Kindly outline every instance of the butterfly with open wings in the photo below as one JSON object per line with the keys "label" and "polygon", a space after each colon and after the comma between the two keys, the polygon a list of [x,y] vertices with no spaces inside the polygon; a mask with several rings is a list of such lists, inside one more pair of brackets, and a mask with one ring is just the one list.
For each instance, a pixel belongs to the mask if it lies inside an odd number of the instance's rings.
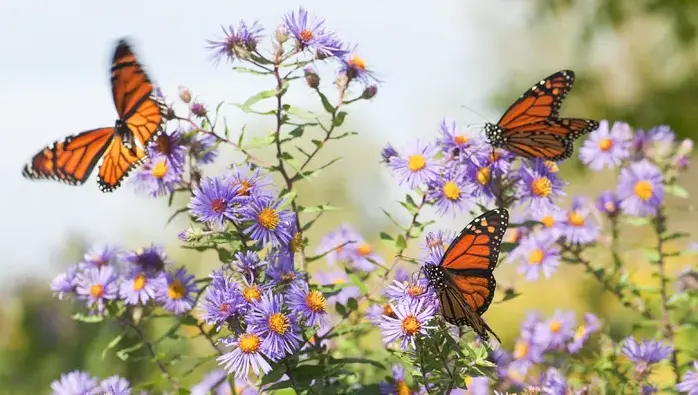
{"label": "butterfly with open wings", "polygon": [[153,93],[154,87],[127,42],[122,39],[117,44],[114,54],[111,69],[111,79],[113,98],[119,118],[113,127],[105,127],[86,131],[55,142],[41,150],[25,165],[22,174],[29,179],[51,179],[73,185],[80,185],[84,183],[99,162],[98,183],[102,192],[110,192],[118,188],[125,177],[148,158],[144,148],[163,132],[165,123],[165,106]]}
{"label": "butterfly with open wings", "polygon": [[570,70],[562,70],[548,77],[536,84],[513,103],[496,124],[489,123],[485,124],[485,132],[490,144],[495,148],[503,148],[519,156],[530,159],[535,158],[560,161],[570,157],[573,151],[573,144],[576,139],[598,128],[599,123],[593,120],[578,118],[559,118],[559,111],[563,101],[571,89],[575,79],[575,73]]}
{"label": "butterfly with open wings", "polygon": [[500,244],[508,225],[509,217],[508,211],[502,207],[485,212],[473,220],[464,228],[447,249],[438,265],[426,265],[422,267],[431,288],[435,291],[440,303],[442,315],[447,322],[457,326],[468,325],[485,341],[489,340],[488,331],[501,343],[499,338],[481,317],[488,308],[493,298],[496,286],[496,281],[493,272],[498,260]]}

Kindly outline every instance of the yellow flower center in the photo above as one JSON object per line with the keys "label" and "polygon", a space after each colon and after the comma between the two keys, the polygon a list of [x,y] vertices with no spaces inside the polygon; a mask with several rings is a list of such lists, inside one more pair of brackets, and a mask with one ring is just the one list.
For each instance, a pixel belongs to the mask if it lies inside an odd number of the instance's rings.
{"label": "yellow flower center", "polygon": [[514,353],[513,353],[515,358],[517,359],[521,359],[523,358],[528,354],[529,346],[528,342],[522,340],[518,340],[515,346]]}
{"label": "yellow flower center", "polygon": [[101,284],[95,284],[90,287],[90,293],[92,297],[98,298],[102,297],[104,293],[104,286]]}
{"label": "yellow flower center", "polygon": [[311,290],[306,296],[305,300],[306,304],[309,308],[315,312],[324,312],[326,308],[326,300],[324,296],[320,291],[316,290]]}
{"label": "yellow flower center", "polygon": [[458,199],[461,193],[460,189],[455,182],[452,181],[448,181],[443,185],[442,190],[445,197],[450,200],[454,201]]}
{"label": "yellow flower center", "polygon": [[356,69],[362,70],[366,70],[366,64],[364,60],[355,54],[348,62],[350,66]]}
{"label": "yellow flower center", "polygon": [[556,333],[560,331],[561,329],[561,323],[559,322],[560,321],[554,320],[549,324],[549,328],[551,332]]}
{"label": "yellow flower center", "polygon": [[398,380],[395,386],[396,393],[399,395],[410,395],[410,390],[409,388],[404,381],[405,380]]}
{"label": "yellow flower center", "polygon": [[245,333],[240,336],[238,340],[238,346],[242,352],[247,353],[255,353],[260,349],[261,341],[259,337],[253,334],[249,333]]}
{"label": "yellow flower center", "polygon": [[416,155],[412,155],[408,157],[408,169],[413,172],[419,171],[425,168],[426,166],[426,161],[425,159],[422,155],[418,154]]}
{"label": "yellow flower center", "polygon": [[552,173],[556,173],[559,171],[559,167],[557,163],[553,161],[549,160],[546,160],[544,163],[545,167]]}
{"label": "yellow flower center", "polygon": [[599,141],[598,145],[600,149],[600,150],[605,152],[610,150],[613,146],[613,141],[609,138],[605,138],[600,141]]}
{"label": "yellow flower center", "polygon": [[456,144],[458,145],[462,145],[468,142],[469,140],[469,138],[467,136],[463,135],[455,135],[453,139]]}
{"label": "yellow flower center", "polygon": [[287,316],[280,313],[273,313],[268,319],[268,324],[270,329],[277,334],[284,335],[290,326],[289,319]]}
{"label": "yellow flower center", "polygon": [[312,40],[314,36],[312,31],[306,29],[302,31],[299,34],[300,39],[304,42],[307,43],[311,40]]}
{"label": "yellow flower center", "polygon": [[165,160],[164,159],[162,160],[157,162],[152,168],[151,173],[153,177],[160,179],[164,177],[166,175],[167,171],[167,165]]}
{"label": "yellow flower center", "polygon": [[365,243],[361,243],[357,248],[357,250],[358,254],[362,256],[366,256],[370,254],[372,252],[372,248],[369,244]]}
{"label": "yellow flower center", "polygon": [[391,305],[389,304],[385,304],[383,307],[383,312],[382,314],[389,317],[395,317],[395,314],[393,309]]}
{"label": "yellow flower center", "polygon": [[572,225],[577,227],[581,227],[584,226],[585,222],[585,217],[581,215],[577,212],[573,211],[568,214],[568,222]]}
{"label": "yellow flower center", "polygon": [[175,299],[175,300],[183,298],[186,290],[184,285],[181,280],[177,279],[176,279],[169,285],[168,290],[168,297],[171,299]]}
{"label": "yellow flower center", "polygon": [[544,226],[549,227],[553,227],[555,224],[555,218],[551,215],[545,215],[541,220]]}
{"label": "yellow flower center", "polygon": [[421,326],[419,322],[416,317],[410,315],[403,319],[402,324],[402,328],[403,332],[409,335],[413,335],[417,333],[421,327]]}
{"label": "yellow flower center", "polygon": [[240,187],[237,193],[237,196],[249,196],[250,192],[249,192],[252,187],[252,183],[248,180],[239,180],[232,182],[233,186],[237,185],[241,186]]}
{"label": "yellow flower center", "polygon": [[260,299],[261,297],[261,289],[256,285],[252,285],[248,286],[245,286],[243,290],[243,296],[248,302],[252,302]]}
{"label": "yellow flower center", "polygon": [[552,184],[550,180],[546,177],[535,178],[531,183],[531,188],[532,192],[535,196],[542,197],[548,197],[552,192]]}
{"label": "yellow flower center", "polygon": [[610,213],[615,213],[617,209],[615,204],[612,202],[606,202],[604,205],[605,209]]}
{"label": "yellow flower center", "polygon": [[542,263],[544,257],[544,253],[542,249],[539,248],[534,250],[529,254],[529,258],[528,260],[530,265],[537,265]]}
{"label": "yellow flower center", "polygon": [[272,231],[276,229],[279,223],[279,214],[274,208],[268,207],[261,210],[261,211],[258,215],[258,221],[261,226],[268,230],[272,230]]}
{"label": "yellow flower center", "polygon": [[647,201],[652,197],[653,193],[653,186],[649,181],[645,180],[639,180],[635,185],[633,189],[634,194],[642,201]]}
{"label": "yellow flower center", "polygon": [[133,283],[133,289],[134,291],[138,291],[142,290],[145,286],[147,281],[146,282],[146,277],[144,273],[140,273],[134,278]]}
{"label": "yellow flower center", "polygon": [[478,169],[476,177],[478,181],[481,185],[485,185],[486,184],[490,181],[491,177],[491,172],[489,167],[483,167],[483,168]]}
{"label": "yellow flower center", "polygon": [[465,383],[466,387],[470,387],[473,381],[473,378],[470,376],[465,376],[464,381],[464,385]]}
{"label": "yellow flower center", "polygon": [[580,325],[577,329],[574,336],[574,339],[577,340],[581,339],[585,334],[586,333],[586,329],[584,325]]}
{"label": "yellow flower center", "polygon": [[409,284],[406,289],[407,294],[413,297],[416,297],[422,295],[424,291],[423,287],[417,284]]}

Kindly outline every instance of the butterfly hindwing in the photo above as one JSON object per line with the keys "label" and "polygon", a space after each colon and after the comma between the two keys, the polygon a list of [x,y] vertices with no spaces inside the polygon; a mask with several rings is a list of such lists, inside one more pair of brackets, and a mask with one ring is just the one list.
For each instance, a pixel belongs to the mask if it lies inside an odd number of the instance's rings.
{"label": "butterfly hindwing", "polygon": [[117,135],[111,142],[104,155],[101,163],[99,167],[98,178],[98,182],[100,189],[104,192],[111,192],[120,186],[122,180],[135,168],[141,165],[147,158],[145,152],[139,147],[134,145],[130,148],[125,146],[121,136]]}

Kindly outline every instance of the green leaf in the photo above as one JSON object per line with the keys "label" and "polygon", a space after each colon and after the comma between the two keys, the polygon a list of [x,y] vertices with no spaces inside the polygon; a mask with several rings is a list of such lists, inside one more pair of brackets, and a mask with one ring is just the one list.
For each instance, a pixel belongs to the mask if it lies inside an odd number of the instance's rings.
{"label": "green leaf", "polygon": [[299,138],[303,136],[305,130],[305,126],[303,125],[299,125],[290,132],[289,131],[289,135],[295,138]]}
{"label": "green leaf", "polygon": [[71,318],[77,321],[83,322],[86,323],[98,323],[103,321],[104,317],[101,315],[92,315],[79,312],[71,316]]}
{"label": "green leaf", "polygon": [[644,255],[647,260],[652,263],[658,263],[660,259],[660,255],[658,251],[653,249],[645,249],[644,251]]}
{"label": "green leaf", "polygon": [[501,302],[503,302],[514,299],[523,294],[512,290],[511,292],[505,292],[505,294]]}
{"label": "green leaf", "polygon": [[384,232],[380,232],[380,238],[381,240],[390,241],[394,241],[394,238],[390,235]]}
{"label": "green leaf", "polygon": [[287,91],[288,85],[287,83],[284,83],[281,90],[274,89],[262,91],[253,96],[249,98],[242,104],[234,104],[246,112],[252,112],[251,106],[263,100],[276,96],[277,94],[282,95]]}
{"label": "green leaf", "polygon": [[240,135],[239,135],[237,143],[238,147],[242,147],[243,146],[243,142],[244,136],[246,129],[246,125],[243,125],[243,127],[241,129]]}
{"label": "green leaf", "polygon": [[664,242],[682,238],[689,237],[691,236],[691,234],[686,232],[675,232],[671,233],[665,234],[662,235],[662,239]]}
{"label": "green leaf", "polygon": [[224,248],[220,248],[216,251],[218,252],[219,261],[223,263],[227,263],[232,261],[233,257],[233,253]]}
{"label": "green leaf", "polygon": [[116,352],[116,356],[123,361],[127,360],[129,358],[129,354],[132,352],[137,350],[143,347],[143,344],[144,343],[140,342],[132,346],[122,349]]}
{"label": "green leaf", "polygon": [[338,301],[335,305],[335,308],[338,314],[339,313],[342,317],[346,316],[347,311],[345,306],[339,302]]}
{"label": "green leaf", "polygon": [[503,252],[510,252],[514,250],[519,244],[519,243],[502,242],[500,245],[500,251]]}
{"label": "green leaf", "polygon": [[262,71],[249,68],[245,67],[236,66],[232,69],[239,72],[252,74],[257,75],[268,75],[273,73],[270,71],[262,70]]}
{"label": "green leaf", "polygon": [[272,370],[261,378],[261,382],[260,385],[267,385],[279,381],[286,372],[286,367],[281,364],[272,364]]}
{"label": "green leaf", "polygon": [[405,238],[403,235],[399,235],[396,241],[395,240],[395,245],[398,250],[402,250],[406,248],[407,246]]}
{"label": "green leaf", "polygon": [[677,184],[673,184],[671,185],[667,185],[665,188],[666,192],[680,198],[687,198],[690,196],[687,190]]}
{"label": "green leaf", "polygon": [[243,147],[244,149],[259,148],[266,147],[272,145],[275,141],[275,137],[273,133],[263,136],[255,136]]}
{"label": "green leaf", "polygon": [[341,111],[337,113],[334,120],[334,126],[337,127],[341,126],[344,122],[347,114],[347,112],[343,111]]}
{"label": "green leaf", "polygon": [[318,90],[316,90],[318,94],[319,95],[323,106],[326,112],[331,113],[329,114],[334,114],[336,110],[334,106],[332,105],[324,94]]}
{"label": "green leaf", "polygon": [[104,349],[101,354],[101,358],[104,360],[109,350],[110,350],[116,347],[124,337],[124,334],[119,334],[121,335],[117,335],[114,339],[110,341]]}
{"label": "green leaf", "polygon": [[300,207],[299,208],[298,212],[304,212],[311,213],[318,212],[333,211],[337,211],[341,210],[341,208],[329,205],[316,205],[318,206]]}
{"label": "green leaf", "polygon": [[317,119],[318,116],[314,113],[310,111],[305,110],[298,107],[290,106],[290,104],[286,110],[287,113],[298,117],[298,118],[305,119]]}
{"label": "green leaf", "polygon": [[292,190],[287,192],[279,197],[279,200],[283,201],[282,202],[282,204],[277,208],[280,210],[291,206],[292,203],[297,196],[297,192]]}
{"label": "green leaf", "polygon": [[390,219],[392,223],[396,225],[399,229],[405,230],[405,228],[389,213],[384,209],[382,209],[382,210],[386,216]]}
{"label": "green leaf", "polygon": [[191,326],[198,326],[198,322],[197,321],[193,316],[189,315],[185,315],[180,317],[179,316],[178,321],[182,324],[180,325]]}
{"label": "green leaf", "polygon": [[635,226],[647,226],[651,224],[651,220],[649,218],[639,217],[624,217],[624,222],[630,225]]}
{"label": "green leaf", "polygon": [[333,365],[342,364],[340,365],[349,364],[367,364],[371,365],[380,369],[385,369],[384,365],[376,361],[365,358],[356,357],[336,358],[331,357],[329,361],[329,365]]}

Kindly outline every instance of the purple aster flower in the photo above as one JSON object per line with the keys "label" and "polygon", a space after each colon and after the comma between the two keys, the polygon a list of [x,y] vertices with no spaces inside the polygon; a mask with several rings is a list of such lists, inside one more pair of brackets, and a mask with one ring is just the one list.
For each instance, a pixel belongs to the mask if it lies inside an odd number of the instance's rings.
{"label": "purple aster flower", "polygon": [[407,386],[405,379],[405,370],[403,366],[397,364],[393,364],[391,370],[392,374],[387,381],[382,381],[379,385],[380,394],[385,395],[399,395],[410,394],[412,393],[411,389]]}
{"label": "purple aster flower", "polygon": [[195,101],[190,104],[190,111],[193,116],[197,118],[203,118],[207,116],[208,112],[206,105],[197,101]]}
{"label": "purple aster flower", "polygon": [[480,199],[480,203],[487,206],[495,197],[493,177],[494,179],[493,169],[489,164],[489,159],[476,155],[472,155],[466,162],[466,176],[469,181],[474,187],[472,194],[475,197]]}
{"label": "purple aster flower", "polygon": [[454,216],[465,211],[469,211],[475,207],[474,202],[472,198],[475,191],[475,186],[468,182],[465,173],[453,170],[445,172],[442,176],[428,183],[428,199],[435,202],[438,215],[443,215],[450,213]]}
{"label": "purple aster flower", "polygon": [[87,301],[87,306],[92,309],[101,314],[105,306],[105,302],[116,299],[118,294],[118,275],[111,266],[103,266],[99,268],[88,268],[77,275],[77,282],[76,293]]}
{"label": "purple aster flower", "polygon": [[326,309],[327,305],[327,301],[322,293],[317,289],[310,290],[307,283],[302,282],[292,284],[287,296],[287,303],[292,312],[300,317],[300,320],[308,326],[317,326],[321,328],[325,328],[329,322],[328,314]]}
{"label": "purple aster flower", "polygon": [[403,267],[397,267],[394,271],[394,280],[400,282],[406,282],[410,280],[410,271],[407,269]]}
{"label": "purple aster flower", "polygon": [[159,273],[173,264],[169,259],[163,247],[160,245],[152,243],[150,247],[141,248],[133,252],[124,252],[123,257],[124,261],[134,266],[151,273]]}
{"label": "purple aster flower", "polygon": [[435,146],[428,144],[421,145],[418,141],[402,150],[399,156],[393,157],[389,164],[395,174],[401,178],[400,185],[407,183],[408,187],[413,189],[419,186],[438,179],[440,166],[436,160],[436,155],[439,151]]}
{"label": "purple aster flower", "polygon": [[193,193],[193,197],[187,206],[191,212],[199,222],[207,223],[212,229],[217,224],[219,229],[223,229],[225,219],[236,221],[239,208],[239,204],[243,201],[238,196],[241,186],[237,185],[232,185],[226,178],[220,177],[213,178],[207,177],[202,180],[200,188],[196,188]]}
{"label": "purple aster flower", "polygon": [[442,150],[443,153],[447,155],[458,156],[462,153],[467,154],[474,144],[479,143],[479,140],[475,137],[465,132],[461,132],[457,129],[455,121],[451,120],[443,119],[440,125],[440,136],[437,141]]}
{"label": "purple aster flower", "polygon": [[51,289],[54,294],[59,300],[63,300],[67,295],[75,295],[76,291],[78,271],[78,265],[71,265],[65,271],[54,278],[51,283]]}
{"label": "purple aster flower", "polygon": [[499,378],[504,378],[508,376],[508,372],[509,366],[513,359],[512,355],[510,354],[501,347],[490,351],[489,359],[496,365],[496,370]]}
{"label": "purple aster flower", "polygon": [[194,275],[188,274],[183,266],[175,272],[167,271],[160,277],[161,281],[156,293],[156,300],[163,305],[165,309],[176,314],[182,314],[191,310],[195,303],[194,298],[198,290],[195,281]]}
{"label": "purple aster flower", "polygon": [[214,395],[241,394],[238,391],[232,392],[230,385],[226,379],[227,373],[221,369],[217,369],[205,375],[200,382],[190,388],[190,395],[210,395],[212,392]]}
{"label": "purple aster flower", "polygon": [[621,352],[628,357],[631,361],[635,363],[635,370],[638,375],[642,376],[650,371],[651,365],[669,357],[673,350],[672,346],[662,341],[648,340],[643,338],[640,343],[636,342],[635,337],[629,336],[622,341],[622,345]]}
{"label": "purple aster flower", "polygon": [[[461,392],[465,395],[490,395],[489,378],[485,376],[475,376],[477,377],[466,376],[464,380],[468,390]],[[455,391],[451,391],[450,395],[455,395]]]}
{"label": "purple aster flower", "polygon": [[[531,220],[537,221],[542,223],[542,227],[538,229],[538,231],[541,237],[546,237],[553,241],[557,241],[563,234],[568,217],[566,212],[557,206],[553,205],[549,205],[538,210],[533,210],[530,216]],[[514,228],[518,230],[522,228]]]}
{"label": "purple aster flower", "polygon": [[101,381],[100,386],[101,390],[104,391],[104,395],[130,395],[131,393],[130,383],[124,378],[117,375],[113,375]]}
{"label": "purple aster flower", "polygon": [[127,304],[132,305],[144,305],[150,300],[154,299],[157,290],[161,283],[160,273],[156,274],[152,272],[146,271],[139,267],[134,267],[128,274],[120,284],[119,293],[120,298]]}
{"label": "purple aster flower", "polygon": [[61,374],[61,379],[51,382],[52,395],[64,395],[87,394],[93,394],[99,392],[99,387],[96,379],[87,373],[76,370],[66,374]]}
{"label": "purple aster flower", "polygon": [[359,288],[349,284],[350,280],[344,269],[335,269],[333,270],[315,272],[314,277],[318,284],[323,285],[343,285],[337,292],[327,297],[327,304],[332,306],[338,303],[345,305],[347,304],[349,299],[352,298],[358,299],[361,295]]}
{"label": "purple aster flower", "polygon": [[251,52],[255,51],[257,44],[261,38],[263,27],[259,25],[255,20],[250,27],[242,20],[236,29],[232,24],[228,28],[222,27],[224,37],[216,40],[209,40],[209,49],[214,50],[214,57],[216,64],[223,59],[227,59],[231,64],[236,59],[249,59]]}
{"label": "purple aster flower", "polygon": [[247,303],[247,307],[251,307],[259,301],[260,301],[262,296],[263,290],[260,286],[249,281],[244,277],[242,283],[241,293],[243,297]]}
{"label": "purple aster flower", "polygon": [[376,268],[375,262],[381,265],[384,264],[384,260],[374,252],[373,247],[362,238],[355,243],[348,244],[345,248],[349,256],[349,261],[351,261],[353,267],[358,270],[368,272],[374,271]]}
{"label": "purple aster flower", "polygon": [[560,252],[559,248],[555,246],[555,241],[544,235],[532,233],[525,237],[521,242],[517,248],[512,251],[509,257],[509,261],[520,261],[521,263],[518,272],[524,274],[526,279],[530,281],[534,281],[538,280],[541,270],[546,279],[550,277],[560,264]]}
{"label": "purple aster flower", "polygon": [[222,325],[240,317],[246,312],[247,302],[243,297],[236,283],[233,283],[224,278],[220,273],[214,272],[212,278],[218,281],[212,281],[208,288],[206,295],[201,303],[201,317],[207,324],[212,325],[219,329]]}
{"label": "purple aster flower", "polygon": [[642,130],[636,131],[632,144],[635,151],[635,156],[638,160],[644,157],[648,157],[661,159],[671,152],[674,141],[676,136],[669,126],[662,125],[653,128],[646,132]]}
{"label": "purple aster flower", "polygon": [[299,7],[297,16],[295,11],[292,11],[284,17],[284,22],[290,33],[296,39],[296,46],[298,50],[310,49],[316,52],[317,56],[322,57],[330,57],[335,56],[340,57],[344,55],[348,52],[344,45],[334,33],[326,30],[324,26],[324,20],[309,15],[303,7]]}
{"label": "purple aster flower", "polygon": [[410,281],[400,282],[395,280],[385,289],[384,294],[388,297],[390,301],[397,303],[405,302],[408,303],[422,299],[424,299],[426,303],[435,301],[436,296],[432,288],[427,293],[428,281],[425,276],[414,281]]}
{"label": "purple aster flower", "polygon": [[160,157],[164,157],[167,161],[166,165],[180,172],[183,172],[187,151],[187,147],[183,144],[183,130],[177,129],[170,133],[163,133],[155,140],[148,145],[148,156],[151,158]]}
{"label": "purple aster flower", "polygon": [[149,158],[137,171],[132,183],[135,183],[137,191],[143,194],[154,197],[164,196],[170,194],[174,191],[177,184],[182,178],[184,167],[172,166],[171,162],[164,155],[158,155]]}
{"label": "purple aster flower", "polygon": [[427,335],[427,329],[432,329],[435,327],[427,325],[434,317],[436,310],[434,304],[428,304],[422,299],[416,302],[410,303],[403,302],[392,305],[396,318],[389,317],[384,315],[383,320],[379,325],[381,329],[384,343],[389,344],[395,341],[400,341],[401,349],[406,350],[408,343],[415,349],[415,338],[419,335]]}
{"label": "purple aster flower", "polygon": [[440,261],[447,248],[455,238],[455,233],[449,230],[440,230],[436,232],[427,232],[425,239],[425,243],[422,247],[429,255],[433,255],[436,260],[433,264],[438,264]]}
{"label": "purple aster flower", "polygon": [[567,213],[567,219],[562,225],[562,232],[563,236],[568,243],[580,245],[588,244],[594,242],[598,237],[600,232],[600,228],[594,218],[590,215],[590,211],[584,207],[585,199],[581,197],[575,197],[572,202],[572,206]]}
{"label": "purple aster flower", "polygon": [[394,157],[398,157],[398,153],[396,149],[389,143],[381,150],[381,155],[383,163],[389,163],[392,158]]}
{"label": "purple aster flower", "polygon": [[233,265],[234,263],[235,268],[251,281],[255,278],[258,272],[265,264],[265,262],[261,260],[258,253],[253,251],[237,252],[234,256]]}
{"label": "purple aster flower", "polygon": [[658,392],[658,388],[655,386],[651,384],[643,384],[640,389],[640,394],[643,395],[649,395],[654,394]]}
{"label": "purple aster flower", "polygon": [[473,147],[474,154],[470,156],[470,161],[490,169],[490,177],[497,177],[506,175],[509,171],[512,163],[516,157],[515,155],[506,150],[497,148],[493,149],[490,145],[479,140]]}
{"label": "purple aster flower", "polygon": [[266,276],[270,280],[267,286],[272,287],[287,285],[296,282],[305,282],[303,274],[294,268],[294,252],[287,250],[278,251],[276,250],[272,250],[267,254],[268,268],[266,272]]}
{"label": "purple aster flower", "polygon": [[335,231],[330,232],[321,239],[319,246],[316,251],[317,254],[324,254],[329,265],[334,265],[339,261],[349,261],[350,257],[349,250],[345,247],[350,243],[355,243],[358,241],[363,239],[355,229],[349,223],[344,223]]}
{"label": "purple aster flower", "polygon": [[614,192],[610,191],[605,191],[598,195],[596,202],[596,208],[601,212],[605,214],[609,217],[613,217],[617,215],[621,203],[619,199]]}
{"label": "purple aster flower", "polygon": [[247,378],[251,367],[256,376],[271,371],[271,366],[266,360],[262,350],[262,339],[258,331],[248,328],[247,332],[239,335],[235,339],[229,338],[223,339],[222,342],[227,346],[234,347],[232,351],[228,352],[217,358],[219,365],[223,365],[225,370],[230,374],[234,374],[238,378]]}
{"label": "purple aster flower", "polygon": [[251,222],[249,226],[243,231],[250,237],[263,245],[270,243],[278,247],[287,246],[293,239],[292,228],[293,213],[289,210],[285,209],[278,209],[284,201],[278,201],[268,196],[256,196],[251,199],[244,208],[241,213],[241,220]]}
{"label": "purple aster flower", "polygon": [[383,304],[373,304],[367,308],[365,314],[368,321],[377,326],[381,323],[383,319],[383,315],[393,318],[397,318],[390,303]]}
{"label": "purple aster flower", "polygon": [[629,124],[622,122],[615,122],[610,130],[608,121],[602,120],[596,130],[590,133],[588,138],[580,149],[580,160],[592,170],[597,171],[603,169],[604,167],[613,168],[620,165],[623,160],[627,159],[630,155],[632,133]]}
{"label": "purple aster flower", "polygon": [[601,322],[594,314],[590,313],[586,313],[584,316],[584,323],[578,326],[571,341],[568,345],[568,349],[570,353],[575,353],[580,350],[591,333],[598,331],[602,326]]}
{"label": "purple aster flower", "polygon": [[620,175],[617,188],[618,197],[622,200],[620,206],[624,213],[628,215],[644,217],[656,214],[658,207],[663,203],[665,190],[663,184],[664,178],[659,169],[654,165],[647,161],[641,161],[630,164],[629,167],[622,169]]}
{"label": "purple aster flower", "polygon": [[698,361],[693,361],[693,369],[688,371],[682,376],[682,380],[676,385],[676,389],[682,393],[686,393],[690,395],[698,395]]}
{"label": "purple aster flower", "polygon": [[98,268],[108,265],[113,265],[116,263],[118,255],[120,251],[118,247],[107,245],[94,245],[84,255],[83,259],[79,266],[82,269],[91,267]]}
{"label": "purple aster flower", "polygon": [[549,367],[543,376],[542,381],[540,385],[541,389],[541,393],[547,395],[568,395],[568,389],[567,382],[565,378],[557,369],[553,367]]}
{"label": "purple aster flower", "polygon": [[550,170],[544,161],[540,160],[536,160],[532,167],[522,165],[519,171],[518,194],[522,204],[529,202],[532,209],[537,210],[553,204],[553,198],[565,195],[561,188],[566,184],[558,176],[558,175]]}
{"label": "purple aster flower", "polygon": [[263,169],[259,167],[252,169],[248,163],[243,165],[234,165],[231,174],[227,175],[227,177],[232,185],[239,185],[238,197],[249,199],[250,197],[259,196],[271,196],[273,181],[271,177],[267,172],[263,172]]}
{"label": "purple aster flower", "polygon": [[[515,344],[514,350],[512,354],[514,360],[511,367],[520,372],[525,373],[529,367],[543,361],[543,353],[550,343],[550,332],[545,330],[540,319],[539,313],[535,312],[528,313],[521,326],[521,333]],[[510,369],[508,373],[511,373]]]}
{"label": "purple aster flower", "polygon": [[571,311],[563,311],[556,308],[554,315],[549,319],[542,323],[540,330],[548,332],[546,336],[550,341],[548,347],[550,349],[559,349],[565,347],[565,343],[574,337],[575,329],[575,314]]}
{"label": "purple aster flower", "polygon": [[262,352],[273,360],[277,361],[286,357],[298,349],[302,340],[298,323],[283,308],[283,298],[281,294],[273,295],[270,291],[266,291],[263,295],[260,301],[253,306],[246,316],[247,323],[255,328],[259,336],[263,339],[261,347]]}
{"label": "purple aster flower", "polygon": [[217,150],[219,140],[215,135],[201,132],[196,132],[191,138],[189,142],[189,154],[200,164],[209,164],[214,162],[220,152]]}

